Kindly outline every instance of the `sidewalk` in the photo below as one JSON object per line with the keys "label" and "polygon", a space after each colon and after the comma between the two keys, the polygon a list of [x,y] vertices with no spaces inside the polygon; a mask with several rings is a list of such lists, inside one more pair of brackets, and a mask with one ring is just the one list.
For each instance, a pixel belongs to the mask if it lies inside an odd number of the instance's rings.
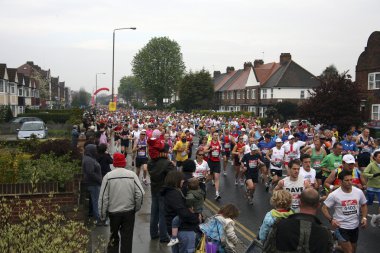
{"label": "sidewalk", "polygon": [[[164,253],[171,253],[171,248],[165,243],[160,243],[159,240],[151,240],[149,231],[150,223],[150,215],[151,199],[150,186],[144,187],[145,193],[144,198],[143,205],[140,211],[136,213],[136,217],[134,229],[133,244],[133,252],[140,253],[153,253],[157,252]],[[94,227],[91,232],[91,236],[92,252],[106,252],[106,245],[108,241],[110,233],[109,228],[111,227],[108,226],[104,227]]]}

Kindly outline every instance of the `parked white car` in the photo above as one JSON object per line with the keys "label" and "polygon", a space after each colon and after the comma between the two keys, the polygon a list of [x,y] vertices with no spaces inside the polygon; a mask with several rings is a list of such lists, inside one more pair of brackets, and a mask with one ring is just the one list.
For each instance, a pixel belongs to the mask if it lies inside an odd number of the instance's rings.
{"label": "parked white car", "polygon": [[48,132],[48,130],[44,122],[38,121],[29,121],[23,123],[20,129],[17,129],[18,133],[17,135],[17,139],[29,139],[33,135],[38,139],[42,139],[47,138]]}

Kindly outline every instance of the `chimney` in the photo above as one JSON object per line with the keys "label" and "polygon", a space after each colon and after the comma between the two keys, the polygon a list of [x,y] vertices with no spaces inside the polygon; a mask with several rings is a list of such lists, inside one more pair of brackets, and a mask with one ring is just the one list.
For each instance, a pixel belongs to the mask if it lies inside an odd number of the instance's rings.
{"label": "chimney", "polygon": [[34,64],[34,62],[32,61],[27,61],[26,64],[33,66]]}
{"label": "chimney", "polygon": [[280,58],[280,63],[281,65],[286,64],[291,61],[291,54],[289,53],[281,53]]}
{"label": "chimney", "polygon": [[260,66],[264,64],[264,61],[261,59],[256,59],[254,62],[254,68],[260,67]]}
{"label": "chimney", "polygon": [[219,77],[221,74],[221,72],[219,71],[214,71],[213,76],[215,78]]}
{"label": "chimney", "polygon": [[252,68],[252,63],[250,62],[245,62],[244,65],[244,70],[248,70],[248,69]]}
{"label": "chimney", "polygon": [[227,67],[226,72],[228,74],[236,70],[234,68],[232,65],[231,67]]}

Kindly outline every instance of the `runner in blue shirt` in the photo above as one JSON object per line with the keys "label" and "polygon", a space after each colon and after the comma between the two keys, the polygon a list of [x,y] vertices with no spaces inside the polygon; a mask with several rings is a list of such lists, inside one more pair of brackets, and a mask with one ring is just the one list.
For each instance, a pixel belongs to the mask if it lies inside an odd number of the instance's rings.
{"label": "runner in blue shirt", "polygon": [[[264,136],[264,140],[263,140],[258,143],[258,147],[260,148],[262,156],[261,160],[263,161],[266,166],[264,167],[262,167],[262,169],[261,173],[266,176],[263,178],[267,179],[267,171],[269,167],[270,169],[270,161],[266,158],[266,154],[274,147],[276,146],[275,142],[271,141],[271,135],[269,134],[265,134]],[[269,184],[266,179],[265,182],[267,192],[269,189]]]}
{"label": "runner in blue shirt", "polygon": [[352,140],[353,134],[353,133],[349,131],[346,134],[345,140],[341,141],[342,146],[343,148],[342,155],[347,154],[351,154],[354,156],[356,156],[358,153],[358,149],[356,145],[355,141]]}

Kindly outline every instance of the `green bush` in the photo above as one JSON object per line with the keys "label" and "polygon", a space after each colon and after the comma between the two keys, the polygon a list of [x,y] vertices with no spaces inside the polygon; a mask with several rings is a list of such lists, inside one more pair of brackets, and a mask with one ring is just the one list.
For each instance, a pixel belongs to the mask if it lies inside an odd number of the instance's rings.
{"label": "green bush", "polygon": [[68,155],[61,156],[57,156],[51,153],[42,155],[39,159],[35,160],[27,160],[24,166],[20,167],[19,174],[19,178],[18,182],[38,183],[39,182],[59,182],[62,187],[65,183],[72,180],[75,174],[81,173],[81,168],[77,161],[72,161]]}
{"label": "green bush", "polygon": [[51,153],[58,157],[67,155],[70,156],[70,159],[77,162],[82,158],[77,148],[73,148],[70,140],[66,139],[57,139],[53,140],[49,139],[49,140],[42,141],[37,144],[31,152],[33,154],[33,158],[35,159],[39,159],[42,155]]}
{"label": "green bush", "polygon": [[240,112],[217,112],[209,110],[193,110],[192,113],[197,114],[199,114],[205,116],[215,116],[220,117],[220,116],[228,118],[231,117],[239,117],[243,115],[245,117],[252,117],[256,115],[252,112],[238,111]]}
{"label": "green bush", "polygon": [[51,121],[56,123],[60,123],[64,124],[65,123],[70,119],[71,115],[71,113],[70,112],[54,113],[37,112],[39,113],[32,112],[34,113],[28,113],[20,114],[17,116],[22,117],[37,117],[41,119],[45,122],[47,122]]}
{"label": "green bush", "polygon": [[[87,245],[89,241],[89,231],[86,227],[83,222],[74,221],[69,219],[62,214],[59,206],[50,204],[48,209],[43,205],[41,201],[36,201],[26,200],[23,206],[20,199],[8,200],[4,198],[0,202],[0,252],[39,252],[43,253],[58,252],[87,252]],[[10,222],[12,217],[12,210],[20,210],[17,217],[19,221],[18,223]]]}
{"label": "green bush", "polygon": [[30,160],[31,156],[31,155],[23,153],[16,149],[10,149],[4,148],[0,150],[0,183],[15,183],[19,181],[19,171],[24,167],[28,160]]}

